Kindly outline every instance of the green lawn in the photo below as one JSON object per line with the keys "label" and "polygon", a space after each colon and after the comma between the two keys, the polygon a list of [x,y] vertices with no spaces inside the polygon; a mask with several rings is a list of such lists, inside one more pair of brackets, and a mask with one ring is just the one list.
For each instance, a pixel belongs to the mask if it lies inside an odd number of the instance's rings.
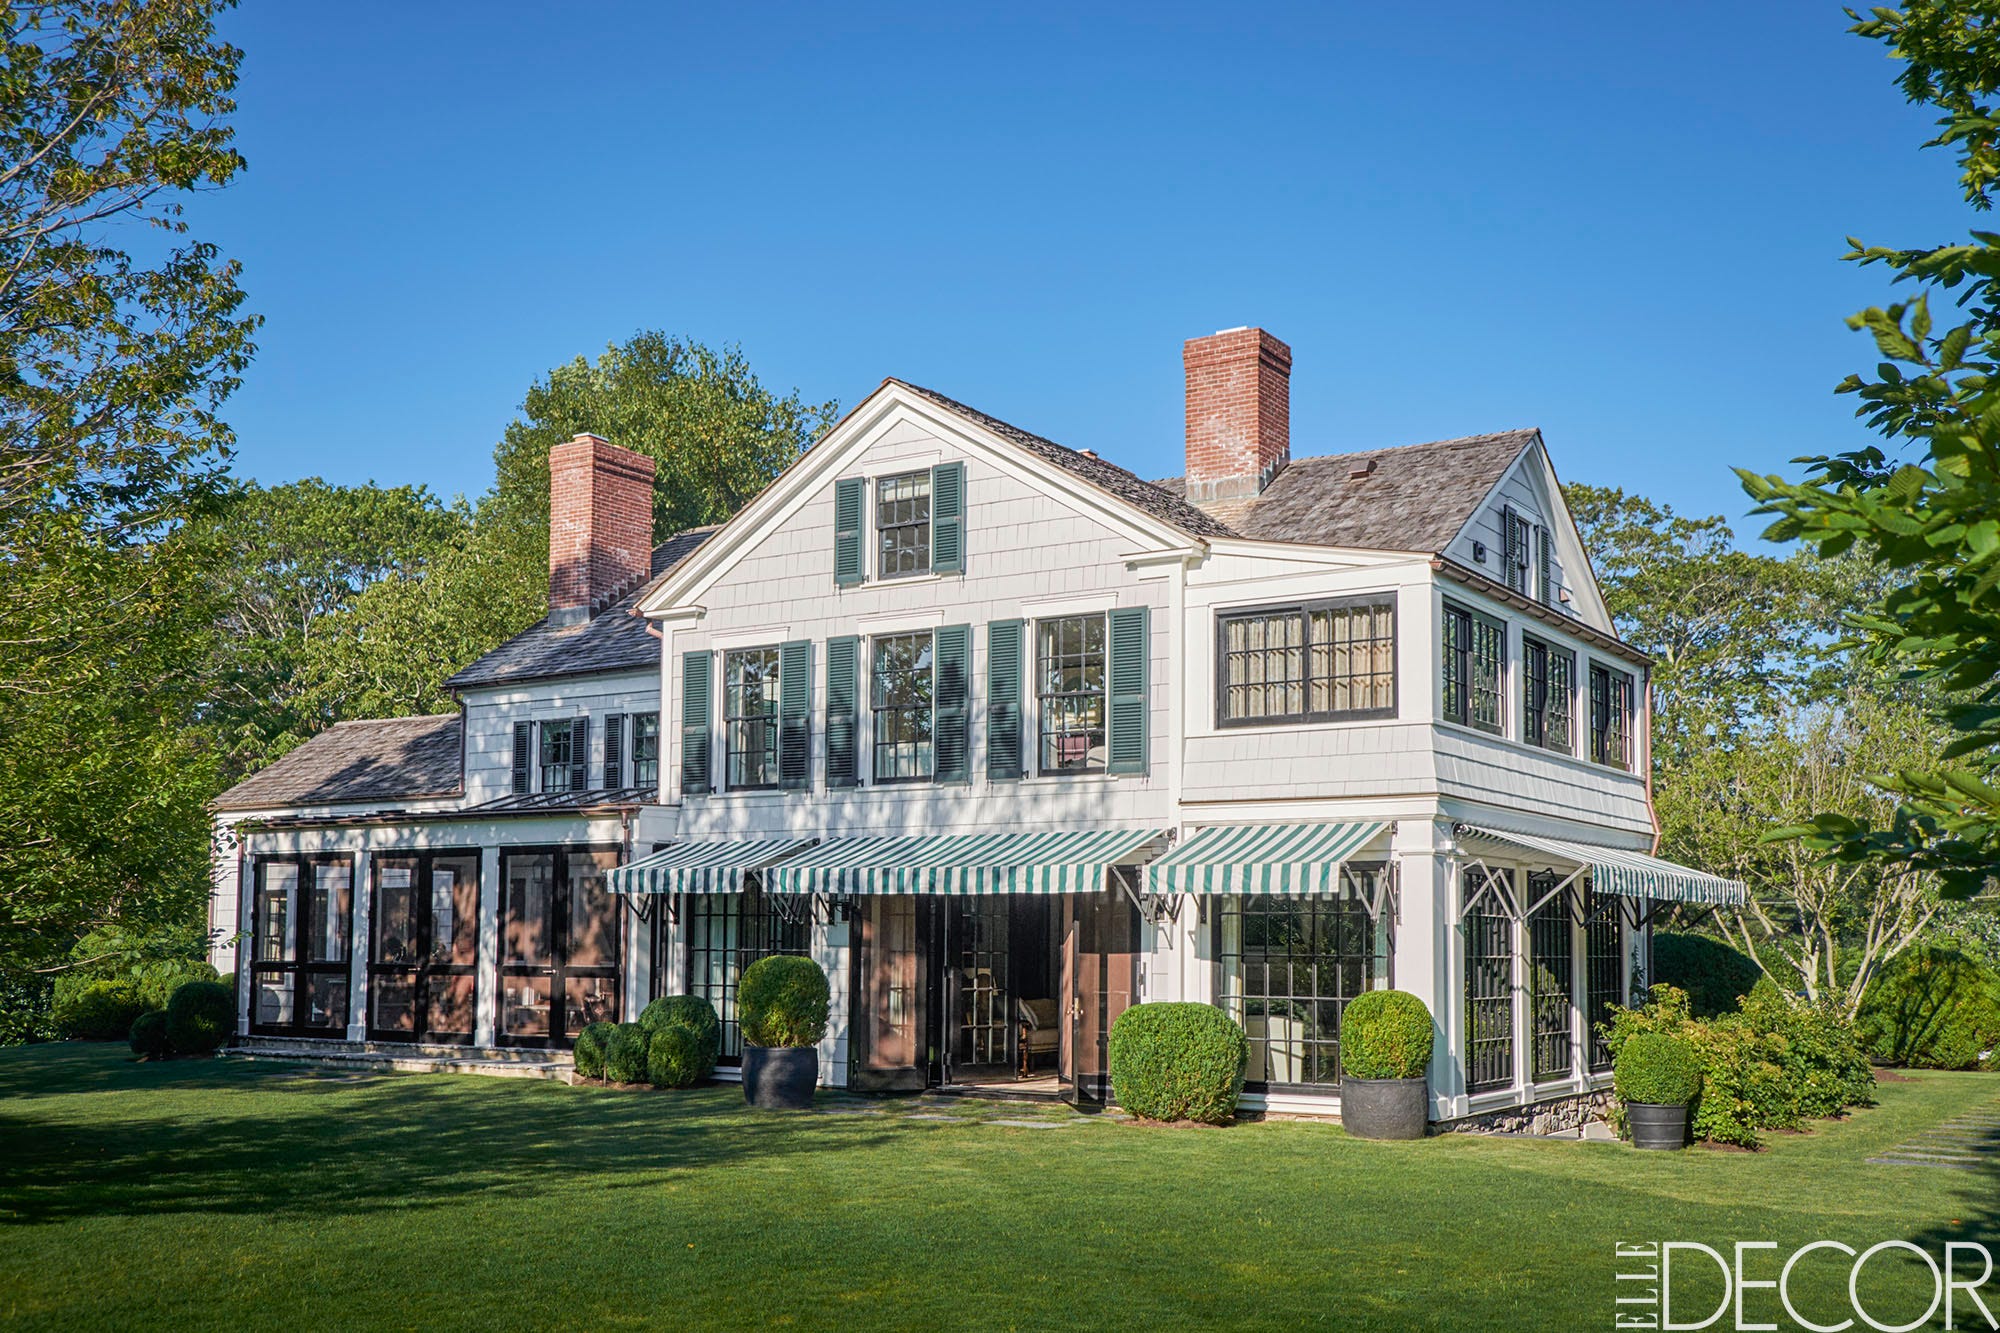
{"label": "green lawn", "polygon": [[[1881,1105],[1807,1135],[1776,1136],[1765,1153],[1638,1154],[1622,1146],[1448,1136],[1405,1145],[1357,1142],[1332,1125],[1282,1121],[1215,1130],[1167,1130],[1101,1121],[1052,1129],[905,1119],[908,1103],[872,1101],[885,1115],[784,1115],[747,1111],[735,1089],[643,1094],[478,1077],[352,1075],[246,1061],[131,1063],[122,1047],[67,1045],[0,1050],[0,1324],[10,1328],[256,1327],[260,1329],[746,1327],[779,1324],[802,1328],[1612,1327],[1613,1243],[1658,1238],[1779,1241],[1782,1253],[1822,1236],[1862,1247],[1880,1240],[1996,1239],[2000,1173],[1864,1165],[1864,1158],[1972,1106],[2000,1099],[2000,1078],[1926,1074],[1881,1088]],[[1847,1316],[1830,1266],[1802,1289],[1801,1312],[1831,1324]],[[1909,1275],[1889,1262],[1877,1318],[1898,1323],[1919,1308],[1889,1289]]]}

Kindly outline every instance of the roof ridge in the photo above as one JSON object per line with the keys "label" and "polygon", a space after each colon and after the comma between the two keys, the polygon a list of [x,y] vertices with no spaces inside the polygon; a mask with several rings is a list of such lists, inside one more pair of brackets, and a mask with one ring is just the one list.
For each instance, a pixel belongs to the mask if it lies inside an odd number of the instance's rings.
{"label": "roof ridge", "polygon": [[338,727],[379,724],[389,722],[412,721],[455,721],[459,719],[460,713],[445,713],[404,714],[381,717],[341,719],[330,724],[317,735]]}

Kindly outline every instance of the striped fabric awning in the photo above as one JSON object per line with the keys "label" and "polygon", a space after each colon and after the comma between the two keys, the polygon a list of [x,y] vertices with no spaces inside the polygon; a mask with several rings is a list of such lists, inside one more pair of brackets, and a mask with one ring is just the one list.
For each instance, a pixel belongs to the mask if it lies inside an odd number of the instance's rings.
{"label": "striped fabric awning", "polygon": [[1146,868],[1146,889],[1150,894],[1277,895],[1334,895],[1340,891],[1342,864],[1390,827],[1387,821],[1370,821],[1209,827],[1201,830]]}
{"label": "striped fabric awning", "polygon": [[831,839],[766,871],[765,888],[774,893],[838,893],[861,894],[920,893],[952,895],[1092,893],[1106,888],[1106,869],[1165,836],[1162,829],[1079,832],[943,835]]}
{"label": "striped fabric awning", "polygon": [[1461,826],[1462,832],[1553,856],[1589,869],[1593,886],[1596,890],[1634,898],[1721,905],[1739,905],[1748,901],[1744,883],[1712,875],[1638,852],[1467,824]]}
{"label": "striped fabric awning", "polygon": [[763,870],[799,850],[812,846],[814,838],[767,840],[742,840],[678,843],[607,873],[607,885],[612,892],[639,894],[688,892],[709,893],[741,892],[744,872]]}

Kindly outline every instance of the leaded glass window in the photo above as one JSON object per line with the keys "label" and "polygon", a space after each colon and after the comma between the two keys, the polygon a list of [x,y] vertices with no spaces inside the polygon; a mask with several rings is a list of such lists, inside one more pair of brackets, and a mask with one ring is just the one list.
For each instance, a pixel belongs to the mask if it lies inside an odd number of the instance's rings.
{"label": "leaded glass window", "polygon": [[1395,603],[1390,596],[1313,602],[1302,606],[1225,614],[1219,618],[1220,720],[1224,725],[1275,721],[1394,716],[1396,705]]}
{"label": "leaded glass window", "polygon": [[740,1063],[742,1040],[736,996],[741,972],[757,959],[774,954],[809,955],[812,923],[803,913],[788,917],[774,910],[771,898],[752,888],[737,894],[690,894],[685,897],[686,937],[688,941],[687,993],[705,997],[714,1005],[722,1026],[721,1064]]}
{"label": "leaded glass window", "polygon": [[565,792],[571,789],[574,736],[574,724],[570,721],[547,721],[540,724],[540,751],[541,791],[546,793]]}
{"label": "leaded glass window", "polygon": [[1105,693],[1106,689],[1105,616],[1091,615],[1039,621],[1037,625],[1037,664],[1040,765],[1041,772],[1103,772],[1106,760]]}
{"label": "leaded glass window", "polygon": [[1596,762],[1630,771],[1633,762],[1632,743],[1633,676],[1594,662],[1590,668],[1591,756]]}
{"label": "leaded glass window", "polygon": [[1469,1091],[1476,1093],[1514,1085],[1514,1008],[1515,918],[1504,880],[1508,872],[1497,872],[1504,884],[1486,889],[1488,871],[1482,866],[1466,867],[1461,893],[1471,905],[1462,922],[1465,947],[1465,1001],[1467,1044],[1466,1062]]}
{"label": "leaded glass window", "polygon": [[1554,647],[1534,638],[1523,638],[1523,740],[1530,744],[1567,754],[1573,753],[1573,736],[1575,655],[1570,651]]}
{"label": "leaded glass window", "polygon": [[[1531,1007],[1533,1027],[1533,1077],[1538,1081],[1566,1078],[1573,1072],[1575,1032],[1574,954],[1568,889],[1536,908],[1529,919]],[[1538,872],[1528,876],[1528,901],[1537,903],[1561,881],[1554,872]]]}
{"label": "leaded glass window", "polygon": [[1613,1063],[1609,1045],[1600,1026],[1609,1022],[1613,1011],[1625,1003],[1620,896],[1587,889],[1584,896],[1586,965],[1584,1014],[1589,1070],[1594,1073],[1610,1071]]}

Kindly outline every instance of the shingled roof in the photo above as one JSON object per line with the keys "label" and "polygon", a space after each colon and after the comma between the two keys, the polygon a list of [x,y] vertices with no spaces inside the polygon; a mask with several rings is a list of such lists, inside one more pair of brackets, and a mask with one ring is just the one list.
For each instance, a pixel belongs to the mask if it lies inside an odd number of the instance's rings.
{"label": "shingled roof", "polygon": [[657,670],[660,663],[660,640],[649,632],[647,620],[632,613],[635,603],[717,531],[715,525],[680,531],[652,551],[650,579],[586,621],[557,627],[545,619],[455,673],[445,684],[451,688],[476,687],[561,676],[647,669]]}
{"label": "shingled roof", "polygon": [[216,810],[241,810],[458,794],[462,781],[461,716],[454,714],[339,722],[214,799]]}

